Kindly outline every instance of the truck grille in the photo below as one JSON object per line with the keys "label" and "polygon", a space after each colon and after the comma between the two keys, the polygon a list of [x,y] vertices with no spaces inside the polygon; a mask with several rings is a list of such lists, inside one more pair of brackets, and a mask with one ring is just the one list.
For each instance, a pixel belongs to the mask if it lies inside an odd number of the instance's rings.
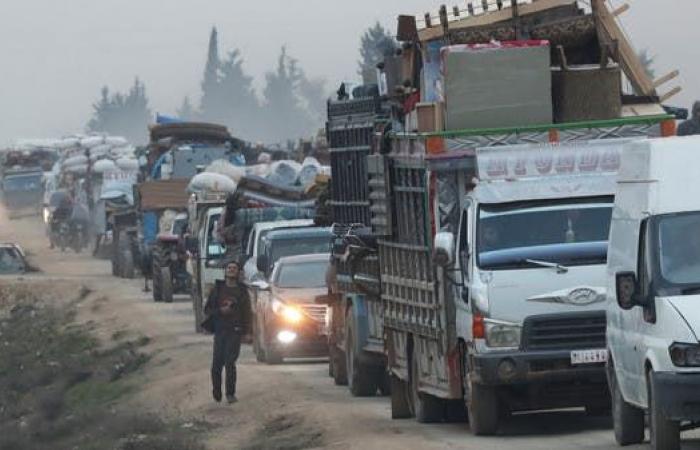
{"label": "truck grille", "polygon": [[301,305],[301,307],[305,313],[316,321],[322,324],[326,323],[327,314],[328,306],[324,305],[304,304],[306,305]]}
{"label": "truck grille", "polygon": [[524,323],[522,346],[524,350],[553,350],[586,349],[598,349],[606,347],[606,316],[604,311],[593,312],[532,316],[527,318]]}

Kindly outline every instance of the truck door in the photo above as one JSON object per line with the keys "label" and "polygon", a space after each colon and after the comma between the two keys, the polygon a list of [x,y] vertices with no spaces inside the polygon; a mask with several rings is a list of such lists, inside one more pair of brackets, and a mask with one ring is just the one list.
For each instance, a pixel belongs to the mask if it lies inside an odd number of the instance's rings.
{"label": "truck door", "polygon": [[[622,377],[619,381],[627,398],[635,403],[642,405],[646,403],[646,385],[644,361],[645,357],[644,338],[645,333],[653,334],[649,327],[654,327],[647,316],[647,308],[635,307],[628,311],[622,311],[620,327],[624,332],[624,351],[618,351],[616,363],[621,365],[617,375]],[[648,254],[648,241],[647,237],[648,231],[647,221],[643,221],[640,228],[637,271],[639,283],[642,291],[640,295],[649,296],[650,268]]]}
{"label": "truck door", "polygon": [[214,232],[216,226],[221,216],[221,211],[217,209],[207,212],[207,218],[206,225],[204,230],[205,234],[204,245],[202,256],[202,280],[205,291],[203,294],[207,294],[209,289],[214,285],[217,280],[223,280],[224,276],[224,269],[215,263],[223,258],[225,251],[224,247],[216,238]]}

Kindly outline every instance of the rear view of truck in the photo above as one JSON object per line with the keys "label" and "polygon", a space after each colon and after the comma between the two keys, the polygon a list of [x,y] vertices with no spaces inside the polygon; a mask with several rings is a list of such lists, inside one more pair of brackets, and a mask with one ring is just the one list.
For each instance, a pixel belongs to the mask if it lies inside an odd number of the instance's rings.
{"label": "rear view of truck", "polygon": [[332,253],[330,306],[331,310],[331,323],[329,337],[329,372],[337,384],[347,384],[353,396],[366,396],[388,391],[385,372],[385,357],[383,351],[383,319],[379,285],[378,253],[371,235],[370,193],[367,160],[373,147],[375,133],[386,125],[388,116],[380,97],[362,97],[329,101],[327,131],[330,148],[332,176],[330,208],[335,239]]}

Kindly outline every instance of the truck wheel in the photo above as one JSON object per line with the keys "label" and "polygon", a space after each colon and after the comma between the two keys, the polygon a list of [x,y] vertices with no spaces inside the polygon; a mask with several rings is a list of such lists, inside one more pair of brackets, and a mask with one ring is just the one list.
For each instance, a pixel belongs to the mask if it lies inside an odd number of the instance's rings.
{"label": "truck wheel", "polygon": [[409,405],[416,419],[420,423],[433,423],[442,421],[444,414],[444,409],[442,401],[433,396],[423,393],[419,391],[419,385],[420,375],[417,351],[414,346],[413,354],[410,361],[411,366],[409,388],[410,390],[408,394],[409,400]]}
{"label": "truck wheel", "polygon": [[119,265],[122,278],[129,279],[135,278],[135,270],[133,254],[130,250],[124,250],[120,252],[120,259],[121,263]]}
{"label": "truck wheel", "polygon": [[349,389],[353,397],[365,397],[375,395],[377,391],[377,384],[373,379],[374,371],[364,365],[360,362],[359,353],[360,349],[355,345],[356,327],[354,316],[349,309],[346,316],[346,365],[348,384]]}
{"label": "truck wheel", "polygon": [[[192,301],[195,320],[195,332],[199,334],[205,333],[201,325],[204,320],[204,316],[202,296],[195,287],[192,293]],[[154,271],[153,276],[153,291],[155,297],[155,282],[156,274]]]}
{"label": "truck wheel", "polygon": [[392,419],[406,419],[412,417],[412,414],[408,399],[408,390],[407,383],[400,379],[397,375],[391,374],[390,376],[391,392],[391,407]]}
{"label": "truck wheel", "polygon": [[378,377],[380,380],[379,386],[378,386],[380,394],[383,396],[389,396],[391,393],[391,382],[389,374],[388,374],[383,366],[379,371]]}
{"label": "truck wheel", "polygon": [[330,362],[333,367],[333,376],[335,385],[340,386],[344,386],[348,385],[348,380],[346,364],[346,358],[345,353],[336,347],[337,348],[331,349],[331,353]]}
{"label": "truck wheel", "polygon": [[500,410],[500,405],[496,390],[494,387],[477,384],[469,381],[469,387],[466,402],[468,417],[472,433],[477,436],[488,436],[496,434],[499,426]]}
{"label": "truck wheel", "polygon": [[173,303],[173,283],[170,268],[166,266],[160,269],[161,273],[160,275],[161,283],[161,297],[163,302],[169,303]]}
{"label": "truck wheel", "polygon": [[647,377],[647,385],[649,396],[649,417],[650,439],[653,450],[680,450],[680,426],[678,422],[670,420],[664,416],[657,403],[657,394],[655,391],[653,381],[653,372],[650,372]]}
{"label": "truck wheel", "polygon": [[[160,302],[163,300],[162,291],[162,276],[160,268],[155,262],[155,259],[152,268],[152,292],[153,298],[155,302]],[[202,318],[201,312],[197,317],[197,308],[195,310],[196,317]],[[201,324],[201,319],[196,322]],[[200,302],[201,304],[201,297]]]}
{"label": "truck wheel", "polygon": [[620,446],[624,446],[643,443],[644,438],[644,411],[631,405],[624,400],[615,375],[613,373],[610,377],[612,394],[612,407],[615,437],[617,442]]}

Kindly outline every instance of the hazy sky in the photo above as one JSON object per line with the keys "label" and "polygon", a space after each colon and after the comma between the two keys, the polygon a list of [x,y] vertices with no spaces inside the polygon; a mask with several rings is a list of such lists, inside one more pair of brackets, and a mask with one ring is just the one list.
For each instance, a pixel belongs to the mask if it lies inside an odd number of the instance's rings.
{"label": "hazy sky", "polygon": [[[172,113],[186,94],[197,102],[210,27],[216,25],[219,30],[221,51],[238,47],[245,57],[247,71],[259,78],[274,65],[281,45],[285,44],[309,75],[326,77],[333,88],[339,80],[355,78],[358,40],[365,27],[378,20],[393,30],[398,13],[418,13],[439,8],[439,0],[131,0],[0,0],[0,147],[19,137],[47,137],[82,131],[91,114],[91,105],[104,84],[120,90],[127,89],[137,74],[145,82],[154,112]],[[700,30],[696,25],[700,12],[699,0],[627,0],[633,8],[624,15],[624,23],[636,47],[649,49],[656,58],[656,68],[659,75],[677,67],[683,72],[678,82],[685,91],[673,101],[683,106],[700,97]]]}

